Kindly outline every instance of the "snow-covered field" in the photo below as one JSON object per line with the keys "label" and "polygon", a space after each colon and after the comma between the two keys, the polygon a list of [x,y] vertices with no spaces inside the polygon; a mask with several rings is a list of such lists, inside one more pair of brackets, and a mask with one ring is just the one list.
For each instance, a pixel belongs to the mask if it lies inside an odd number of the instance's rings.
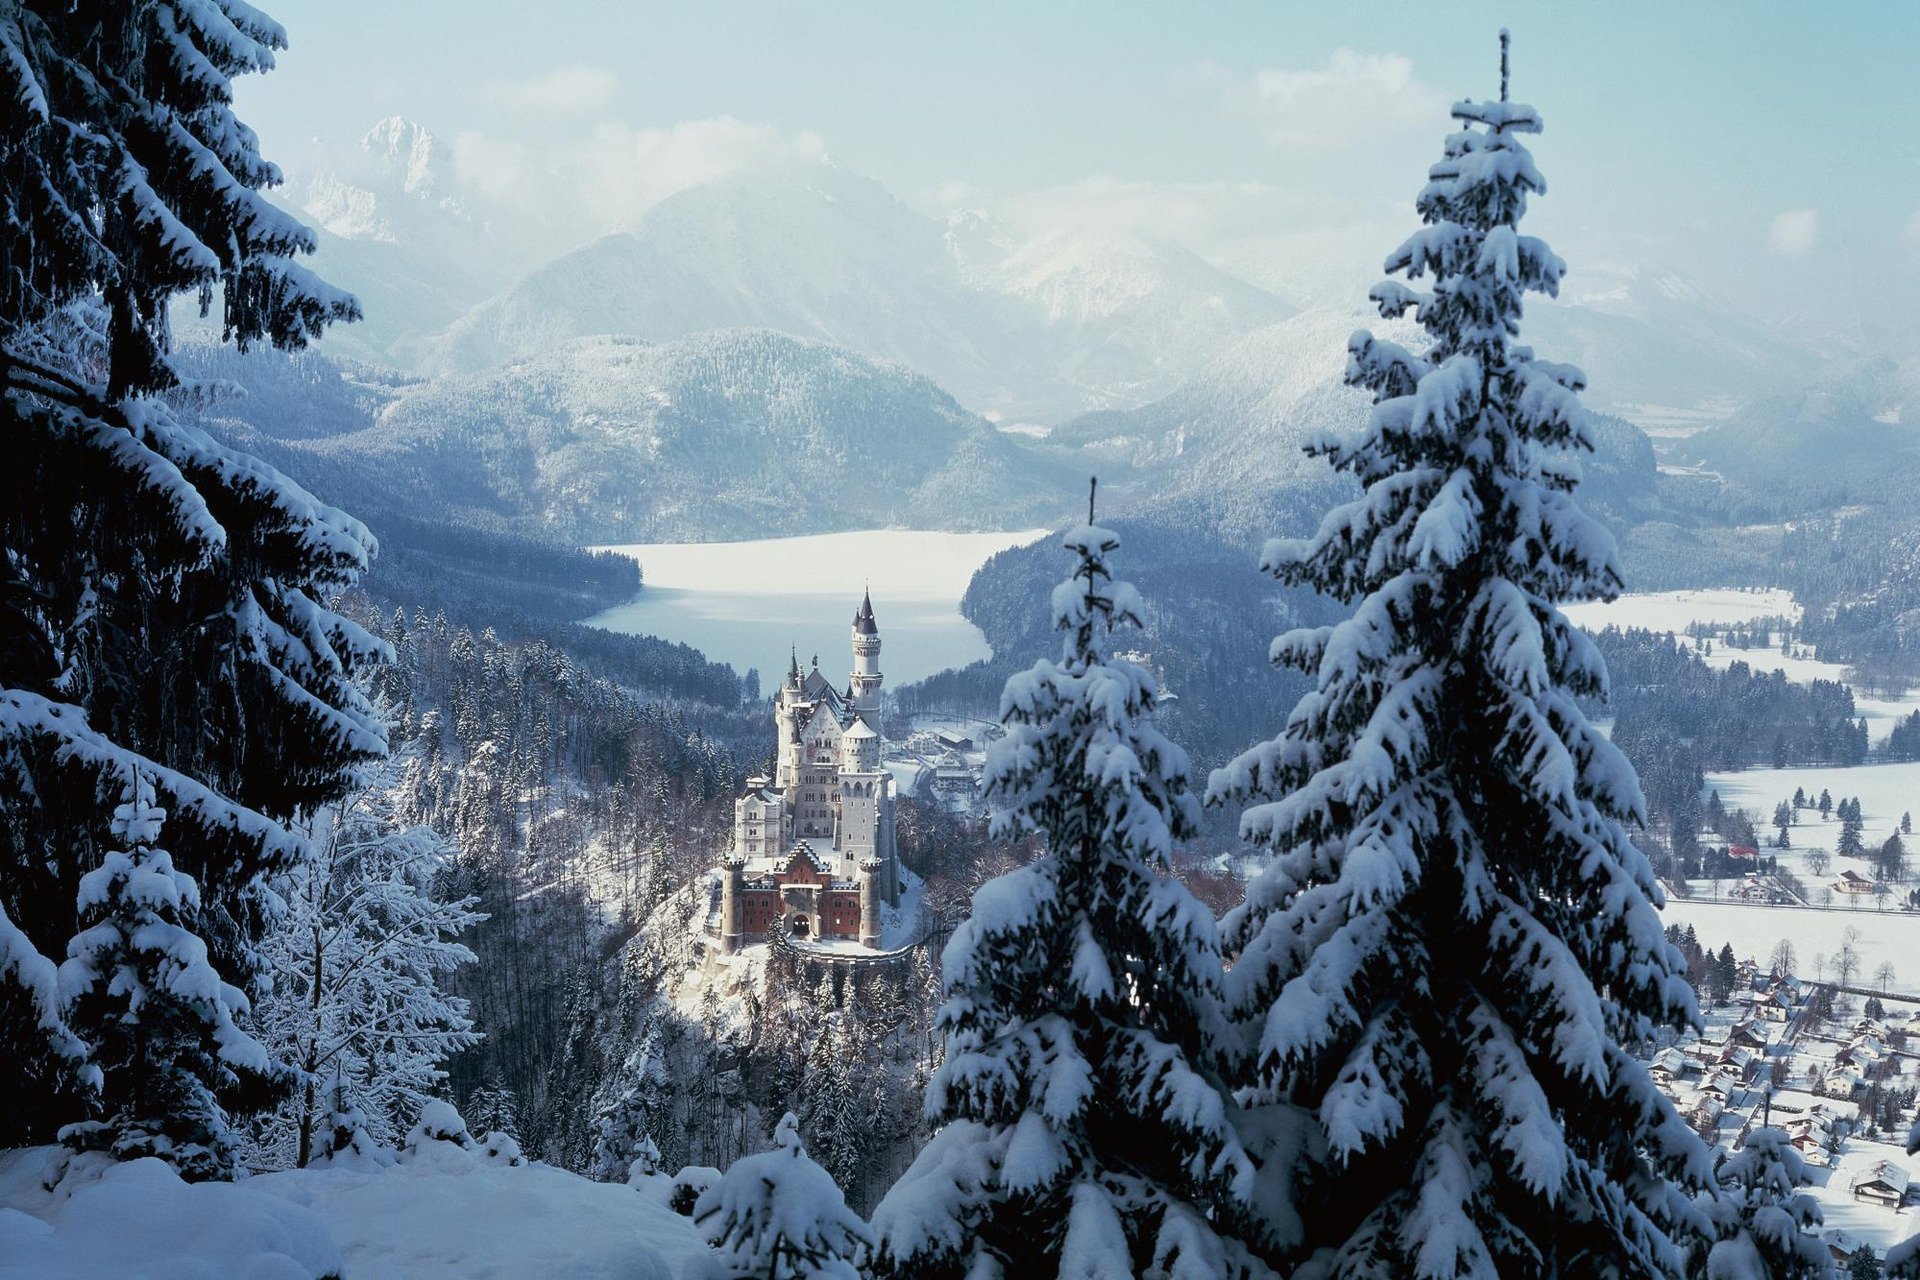
{"label": "snow-covered field", "polygon": [[1596,631],[1612,626],[1678,633],[1696,623],[1745,624],[1764,617],[1800,617],[1800,609],[1786,589],[1703,588],[1654,593],[1628,593],[1611,602],[1582,603],[1563,606],[1563,613],[1577,625]]}
{"label": "snow-covered field", "polygon": [[1780,939],[1792,941],[1801,977],[1834,979],[1831,961],[1840,949],[1843,935],[1849,928],[1860,931],[1857,946],[1862,962],[1854,985],[1871,987],[1873,973],[1884,960],[1895,965],[1895,978],[1890,990],[1910,992],[1920,987],[1920,916],[1895,910],[1877,911],[1824,910],[1739,903],[1670,899],[1662,916],[1667,922],[1693,926],[1702,944],[1716,950],[1724,943],[1731,943],[1737,957],[1766,964]]}
{"label": "snow-covered field", "polygon": [[832,679],[842,679],[849,661],[849,624],[864,590],[871,590],[883,645],[881,665],[891,687],[990,656],[984,636],[959,613],[958,604],[975,570],[996,552],[1046,536],[1045,530],[980,533],[872,530],[802,537],[726,543],[635,544],[604,547],[640,561],[646,585],[637,599],[589,619],[590,624],[616,632],[653,635],[689,644],[739,670],[758,667],[767,688],[784,672],[791,645],[805,665],[815,653]]}
{"label": "snow-covered field", "polygon": [[[1771,817],[1778,802],[1791,799],[1797,787],[1814,799],[1825,788],[1836,802],[1842,798],[1859,798],[1862,807],[1863,841],[1869,849],[1875,849],[1895,830],[1903,815],[1910,812],[1920,821],[1920,762],[1894,762],[1845,767],[1795,767],[1710,773],[1705,776],[1708,791],[1717,791],[1728,810],[1747,809],[1756,813],[1756,825],[1764,839],[1772,838]],[[1823,822],[1817,812],[1802,811],[1789,835],[1797,849],[1784,852],[1786,860],[1817,846],[1831,853],[1837,843],[1840,825],[1836,818]],[[1920,846],[1915,846],[1916,863],[1920,865]],[[1829,874],[1836,874],[1841,867],[1837,862]]]}

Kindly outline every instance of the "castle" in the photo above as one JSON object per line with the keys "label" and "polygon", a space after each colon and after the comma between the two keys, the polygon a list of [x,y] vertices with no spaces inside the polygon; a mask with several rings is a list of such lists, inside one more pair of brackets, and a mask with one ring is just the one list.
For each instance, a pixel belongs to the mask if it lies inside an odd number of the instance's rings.
{"label": "castle", "polygon": [[894,781],[881,764],[879,637],[869,593],[862,601],[852,623],[853,670],[845,690],[835,688],[820,672],[817,659],[803,678],[796,656],[773,704],[778,740],[775,778],[753,777],[736,803],[732,845],[721,863],[720,941],[725,952],[765,938],[775,919],[785,918],[791,937],[880,945],[880,905],[898,905],[901,888],[894,829]]}

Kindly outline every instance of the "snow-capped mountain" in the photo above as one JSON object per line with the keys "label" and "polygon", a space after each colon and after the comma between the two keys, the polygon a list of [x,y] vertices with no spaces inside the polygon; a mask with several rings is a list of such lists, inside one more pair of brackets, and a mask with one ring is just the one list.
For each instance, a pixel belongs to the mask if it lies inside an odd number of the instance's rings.
{"label": "snow-capped mountain", "polygon": [[577,339],[501,370],[465,378],[444,378],[399,391],[360,431],[277,442],[274,459],[297,475],[324,475],[329,485],[352,486],[365,506],[549,532],[579,542],[750,537],[917,523],[959,529],[1040,523],[1057,517],[1068,483],[1044,452],[996,431],[925,378],[896,363],[876,361],[839,347],[764,330],[725,330],[662,345],[608,335]]}
{"label": "snow-capped mountain", "polygon": [[329,281],[355,292],[362,304],[365,319],[352,326],[339,326],[325,339],[328,351],[391,364],[409,363],[407,344],[439,329],[480,300],[505,286],[524,265],[514,241],[473,209],[457,190],[449,147],[423,126],[399,116],[379,122],[349,151],[292,178],[281,198],[314,227],[320,243],[312,267]]}
{"label": "snow-capped mountain", "polygon": [[[1017,300],[1039,316],[1054,344],[1059,375],[1086,390],[1089,401],[1123,405],[1165,394],[1242,336],[1288,317],[1294,310],[1279,298],[1222,271],[1177,245],[1135,234],[1062,227],[1023,240],[1002,234],[986,242],[1001,253],[982,260],[976,239],[972,259],[960,257],[964,278],[982,289]],[[960,253],[954,222],[949,220],[949,250]]]}
{"label": "snow-capped mountain", "polygon": [[455,321],[429,344],[422,363],[430,372],[472,374],[589,334],[611,333],[664,342],[714,328],[755,326],[836,343],[875,357],[900,360],[939,383],[972,409],[1006,420],[1054,421],[1089,408],[1140,402],[1177,384],[1228,341],[1288,313],[1286,304],[1176,248],[1127,237],[1093,239],[1060,232],[1029,239],[984,217],[942,224],[909,208],[873,181],[827,162],[783,163],[739,172],[674,195],[645,213],[630,231],[612,235],[548,263]]}
{"label": "snow-capped mountain", "polygon": [[1793,341],[1752,320],[1701,282],[1680,272],[1601,264],[1574,263],[1559,299],[1533,299],[1528,303],[1525,338],[1546,358],[1578,365],[1589,377],[1588,404],[1653,424],[1672,411],[1755,399],[1801,383],[1815,374],[1819,357],[1803,342]]}
{"label": "snow-capped mountain", "polygon": [[[1281,530],[1303,531],[1349,483],[1302,449],[1306,441],[1325,431],[1351,432],[1362,426],[1371,407],[1369,396],[1344,384],[1348,338],[1360,328],[1418,351],[1421,333],[1410,321],[1384,321],[1370,311],[1321,307],[1256,331],[1218,355],[1194,378],[1169,395],[1137,409],[1088,414],[1055,430],[1048,442],[1114,466],[1131,512],[1182,516],[1212,525],[1234,540],[1256,542]],[[1597,422],[1601,454],[1586,465],[1599,497],[1616,500],[1651,483],[1656,469],[1651,446],[1640,432],[1615,418]]]}

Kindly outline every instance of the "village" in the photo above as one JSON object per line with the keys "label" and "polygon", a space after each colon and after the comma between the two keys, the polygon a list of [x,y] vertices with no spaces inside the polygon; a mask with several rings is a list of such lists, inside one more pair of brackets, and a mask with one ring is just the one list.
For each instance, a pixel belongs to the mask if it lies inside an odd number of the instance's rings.
{"label": "village", "polygon": [[1824,1212],[1823,1238],[1837,1260],[1851,1258],[1864,1245],[1879,1255],[1914,1232],[1920,1213],[1920,1157],[1905,1154],[1904,1138],[1916,1117],[1916,1087],[1920,1085],[1920,998],[1833,984],[1807,982],[1747,957],[1734,962],[1732,989],[1724,1001],[1703,1000],[1701,1035],[1656,1046],[1648,1060],[1650,1075],[1695,1131],[1723,1152],[1739,1151],[1754,1130],[1768,1126],[1784,1131],[1812,1177],[1807,1191]]}

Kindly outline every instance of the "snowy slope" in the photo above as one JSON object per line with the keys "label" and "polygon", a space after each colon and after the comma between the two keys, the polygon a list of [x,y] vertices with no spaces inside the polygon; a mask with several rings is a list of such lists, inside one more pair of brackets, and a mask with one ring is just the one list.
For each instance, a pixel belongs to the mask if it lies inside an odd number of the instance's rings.
{"label": "snowy slope", "polygon": [[1635,420],[1675,409],[1695,409],[1725,400],[1744,401],[1777,392],[1814,375],[1819,359],[1804,340],[1775,332],[1746,316],[1738,306],[1718,296],[1705,284],[1678,271],[1573,261],[1560,298],[1529,302],[1525,337],[1550,358],[1579,365],[1589,376],[1588,405]]}
{"label": "snowy slope", "polygon": [[1287,318],[1294,310],[1278,297],[1218,269],[1180,246],[1134,234],[1073,227],[1052,228],[1026,239],[975,211],[949,217],[948,242],[965,279],[979,288],[1017,300],[1039,317],[1054,345],[1058,375],[1085,390],[1087,403],[1106,405],[1138,403],[1166,393],[1244,335]]}
{"label": "snowy slope", "polygon": [[[1209,520],[1234,540],[1259,540],[1282,528],[1309,525],[1344,488],[1324,462],[1305,455],[1302,445],[1322,431],[1357,431],[1371,409],[1368,396],[1344,385],[1347,341],[1359,328],[1418,350],[1416,330],[1409,322],[1386,322],[1370,311],[1322,307],[1248,334],[1210,362],[1179,390],[1138,409],[1090,414],[1057,428],[1047,440],[1116,465],[1133,511]],[[1590,484],[1582,491],[1595,504],[1631,505],[1653,481],[1656,460],[1644,435],[1618,419],[1595,418],[1598,454],[1584,463]]]}
{"label": "snowy slope", "polygon": [[615,334],[666,342],[716,328],[761,327],[844,345],[868,355],[904,361],[980,409],[1006,405],[1014,399],[1013,384],[1041,377],[1032,328],[998,300],[965,287],[947,264],[939,225],[909,209],[872,181],[824,162],[782,165],[730,175],[674,195],[647,212],[630,232],[612,235],[552,261],[461,317],[431,344],[423,363],[433,372],[477,372],[585,335]]}
{"label": "snowy slope", "polygon": [[353,148],[340,153],[326,166],[294,173],[278,198],[301,215],[316,231],[320,245],[310,265],[327,280],[356,293],[365,317],[353,326],[337,326],[322,341],[327,353],[397,364],[408,363],[411,343],[442,328],[488,295],[504,287],[525,265],[511,236],[503,235],[457,193],[450,148],[423,126],[399,116],[378,122]]}
{"label": "snowy slope", "polygon": [[184,1184],[164,1163],[149,1159],[95,1169],[49,1193],[41,1184],[58,1148],[0,1151],[0,1280],[93,1280],[108,1275],[186,1280],[316,1280],[325,1275],[360,1280],[513,1280],[553,1276],[581,1280],[678,1280],[709,1254],[689,1223],[628,1186],[599,1183],[550,1167],[493,1165],[452,1147],[391,1167],[319,1168],[259,1175],[238,1183]]}
{"label": "snowy slope", "polygon": [[964,215],[943,225],[908,208],[875,182],[825,161],[775,164],[738,172],[674,195],[645,213],[633,228],[563,255],[462,316],[428,344],[421,361],[429,371],[474,373],[588,334],[619,334],[664,342],[714,328],[753,326],[834,342],[872,356],[899,360],[937,381],[973,410],[1013,420],[1055,421],[1092,407],[1136,403],[1168,389],[1232,339],[1288,314],[1287,304],[1180,249],[1135,237],[1054,232],[1032,239],[983,215]]}
{"label": "snowy slope", "polygon": [[1037,525],[1058,515],[1064,483],[1048,457],[969,414],[937,386],[900,365],[869,360],[843,348],[760,330],[738,329],[660,345],[613,337],[586,338],[483,377],[443,378],[401,394],[367,430],[307,445],[317,465],[351,470],[365,483],[427,507],[535,527],[585,542],[692,540],[905,525],[970,529]]}

